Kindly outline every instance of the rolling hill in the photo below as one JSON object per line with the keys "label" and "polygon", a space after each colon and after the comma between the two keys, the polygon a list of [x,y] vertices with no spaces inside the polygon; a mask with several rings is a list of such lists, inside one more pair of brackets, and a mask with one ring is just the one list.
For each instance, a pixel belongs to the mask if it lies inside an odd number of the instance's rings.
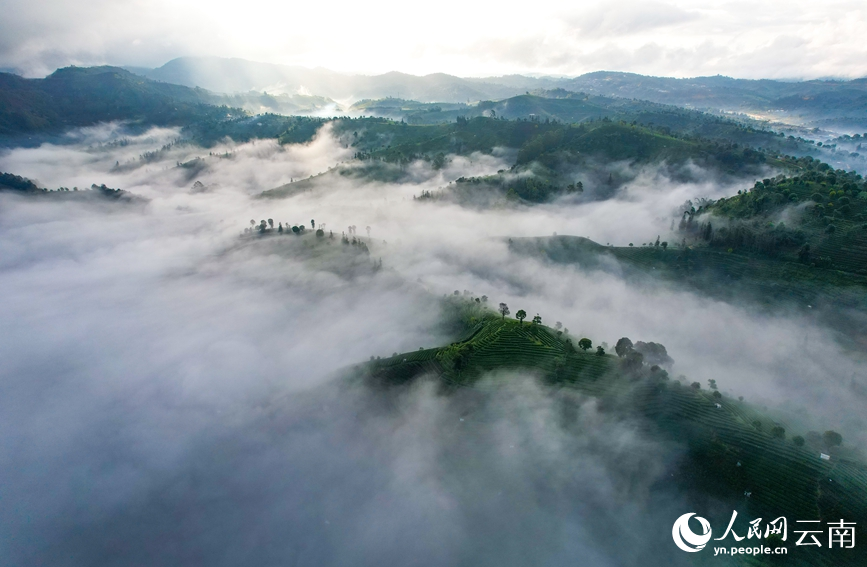
{"label": "rolling hill", "polygon": [[137,73],[152,79],[221,92],[246,92],[252,90],[295,94],[300,92],[349,101],[395,97],[425,102],[460,103],[507,98],[532,91],[557,89],[630,99],[637,99],[692,108],[719,111],[759,113],[788,123],[832,126],[860,132],[867,131],[867,78],[848,81],[790,81],[737,79],[722,76],[687,78],[652,77],[629,73],[601,71],[570,78],[512,76],[473,78],[463,78],[440,73],[420,77],[396,72],[373,76],[342,74],[327,70],[260,63],[237,59],[187,57],[175,59],[156,69],[129,68]]}
{"label": "rolling hill", "polygon": [[43,79],[25,79],[16,75],[0,73],[0,136],[7,137],[48,133],[58,133],[73,127],[89,126],[97,123],[121,120],[148,125],[185,125],[193,122],[242,115],[241,111],[213,105],[214,100],[211,94],[204,91],[145,79],[116,67],[94,67],[88,68],[68,67],[57,71]]}
{"label": "rolling hill", "polygon": [[[455,297],[450,301],[465,302],[465,335],[448,346],[409,352],[361,364],[349,373],[349,380],[359,380],[385,388],[405,387],[423,379],[435,379],[444,395],[457,390],[512,388],[515,374],[536,376],[551,389],[569,391],[598,400],[601,412],[634,420],[645,434],[674,443],[683,452],[668,481],[684,491],[695,507],[705,506],[709,498],[723,503],[727,515],[710,520],[724,525],[733,507],[749,517],[773,518],[778,516],[830,520],[842,517],[859,522],[867,520],[867,467],[856,453],[817,445],[816,435],[795,439],[781,424],[746,402],[670,379],[664,369],[642,363],[640,358],[624,351],[623,357],[577,350],[572,337],[543,325],[498,317],[472,298]],[[786,565],[860,565],[865,559],[863,548],[834,553],[799,548],[791,550]],[[832,451],[831,460],[819,459],[819,452]],[[775,564],[756,557],[754,565]],[[474,416],[470,409],[465,416],[470,423]]]}

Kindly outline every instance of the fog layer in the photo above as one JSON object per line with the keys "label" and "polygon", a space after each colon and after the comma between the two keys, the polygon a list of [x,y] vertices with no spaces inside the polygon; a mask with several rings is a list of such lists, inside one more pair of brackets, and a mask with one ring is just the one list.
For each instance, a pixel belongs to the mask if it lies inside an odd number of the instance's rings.
{"label": "fog layer", "polygon": [[[570,333],[613,345],[620,336],[663,343],[675,361],[674,373],[702,382],[715,378],[722,390],[773,407],[803,408],[821,428],[842,430],[848,442],[859,445],[861,399],[851,395],[849,383],[865,366],[836,346],[829,332],[801,314],[767,314],[660,285],[637,286],[611,272],[591,272],[510,254],[506,237],[571,234],[619,245],[665,236],[677,206],[689,198],[727,196],[743,186],[706,183],[677,184],[649,169],[612,201],[477,210],[411,199],[463,175],[487,175],[510,165],[505,156],[455,157],[443,171],[420,174],[407,184],[366,183],[336,176],[326,187],[283,200],[252,199],[261,191],[324,171],[349,157],[326,129],[309,145],[284,147],[265,141],[210,150],[174,144],[150,161],[138,158],[171,142],[178,133],[162,129],[116,144],[122,132],[108,127],[79,132],[80,144],[12,150],[0,156],[0,170],[27,176],[50,188],[106,183],[151,199],[145,208],[40,200],[0,193],[0,360],[0,553],[15,564],[310,565],[572,564],[617,565],[678,564],[667,543],[670,520],[686,510],[663,481],[680,448],[647,439],[631,421],[599,414],[593,400],[563,399],[522,374],[489,377],[509,388],[441,397],[429,383],[390,395],[333,382],[342,369],[371,357],[435,346],[454,340],[441,325],[438,296],[465,289],[569,327]],[[351,277],[239,237],[250,221],[271,218],[277,223],[316,225],[339,236],[354,225],[384,269]],[[201,156],[195,168],[177,166]]]}

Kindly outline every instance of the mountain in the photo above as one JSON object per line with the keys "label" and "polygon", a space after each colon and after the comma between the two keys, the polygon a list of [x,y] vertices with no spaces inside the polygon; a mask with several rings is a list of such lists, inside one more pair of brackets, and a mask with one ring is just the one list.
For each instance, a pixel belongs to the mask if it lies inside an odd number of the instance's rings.
{"label": "mountain", "polygon": [[86,126],[102,122],[121,120],[157,125],[179,125],[240,112],[212,106],[220,100],[207,91],[145,79],[120,68],[104,66],[87,68],[71,67],[60,69],[43,79],[26,79],[9,73],[0,73],[0,136],[12,136],[39,133],[58,133],[68,128]]}
{"label": "mountain", "polygon": [[218,92],[228,93],[258,91],[296,94],[314,94],[337,100],[355,100],[393,96],[428,102],[461,102],[504,98],[525,92],[524,86],[532,83],[532,78],[515,86],[458,77],[441,73],[417,76],[396,72],[373,76],[342,74],[322,68],[310,69],[302,67],[253,62],[237,58],[199,57],[184,57],[175,59],[156,69],[128,68],[134,72],[151,79],[192,87],[199,87]]}
{"label": "mountain", "polygon": [[485,100],[499,100],[532,91],[559,89],[590,94],[639,99],[673,105],[718,111],[754,113],[788,123],[836,127],[857,131],[867,130],[867,78],[848,81],[790,81],[736,79],[722,76],[687,78],[650,77],[631,73],[599,71],[572,78],[530,77],[519,75],[477,78],[463,78],[440,73],[422,76],[393,72],[374,76],[343,74],[320,68],[313,69],[214,57],[187,57],[175,59],[156,69],[129,68],[135,72],[151,79],[220,92],[274,91],[280,93],[309,93],[337,100],[353,101],[394,97],[426,102],[464,103]]}
{"label": "mountain", "polygon": [[645,100],[693,108],[762,113],[774,119],[790,123],[821,123],[843,125],[859,130],[867,129],[867,78],[845,81],[830,81],[816,80],[796,82],[736,79],[720,76],[679,79],[673,78],[649,77],[630,73],[596,72],[560,82],[558,86],[567,90]]}

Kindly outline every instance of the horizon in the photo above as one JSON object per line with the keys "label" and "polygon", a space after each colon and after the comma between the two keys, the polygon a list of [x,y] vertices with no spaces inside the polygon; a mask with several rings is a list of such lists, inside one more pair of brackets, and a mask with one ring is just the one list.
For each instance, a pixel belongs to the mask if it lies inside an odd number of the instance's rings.
{"label": "horizon", "polygon": [[846,82],[867,79],[867,75],[850,77],[836,76],[819,76],[810,78],[782,77],[771,78],[767,77],[750,78],[724,74],[700,74],[687,76],[655,75],[631,71],[608,69],[599,69],[576,74],[509,73],[494,75],[464,75],[443,71],[435,71],[419,74],[396,69],[377,73],[369,73],[337,70],[321,66],[294,65],[253,60],[240,57],[204,56],[178,56],[156,66],[148,66],[106,63],[80,64],[71,63],[35,76],[30,76],[12,68],[0,67],[0,73],[14,74],[29,79],[41,79],[63,69],[79,68],[116,67],[133,73],[137,70],[153,71],[164,67],[178,60],[212,59],[241,61],[246,63],[270,65],[295,69],[304,69],[310,71],[322,71],[347,76],[376,77],[392,74],[397,74],[421,78],[437,75],[442,75],[463,79],[494,79],[514,76],[541,80],[546,79],[556,80],[571,79],[594,74],[614,74],[633,75],[651,78],[685,80],[711,78],[717,77],[735,80],[756,81],[766,80],[790,83],[815,81],[828,82]]}

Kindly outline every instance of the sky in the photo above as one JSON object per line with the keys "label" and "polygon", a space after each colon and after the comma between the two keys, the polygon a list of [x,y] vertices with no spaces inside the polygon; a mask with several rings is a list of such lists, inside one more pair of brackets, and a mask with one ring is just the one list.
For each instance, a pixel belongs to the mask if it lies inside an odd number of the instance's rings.
{"label": "sky", "polygon": [[62,66],[106,64],[157,67],[178,56],[220,56],[365,74],[399,71],[415,74],[443,72],[461,76],[491,76],[514,73],[571,76],[599,70],[626,71],[650,75],[684,77],[722,74],[742,78],[853,78],[867,76],[866,3],[855,0],[821,2],[798,0],[767,0],[762,2],[677,0],[668,2],[619,0],[611,2],[472,2],[449,0],[423,6],[383,0],[361,3],[338,0],[330,3],[208,0],[96,0],[89,2],[6,0],[0,22],[0,67],[29,76],[43,76]]}

